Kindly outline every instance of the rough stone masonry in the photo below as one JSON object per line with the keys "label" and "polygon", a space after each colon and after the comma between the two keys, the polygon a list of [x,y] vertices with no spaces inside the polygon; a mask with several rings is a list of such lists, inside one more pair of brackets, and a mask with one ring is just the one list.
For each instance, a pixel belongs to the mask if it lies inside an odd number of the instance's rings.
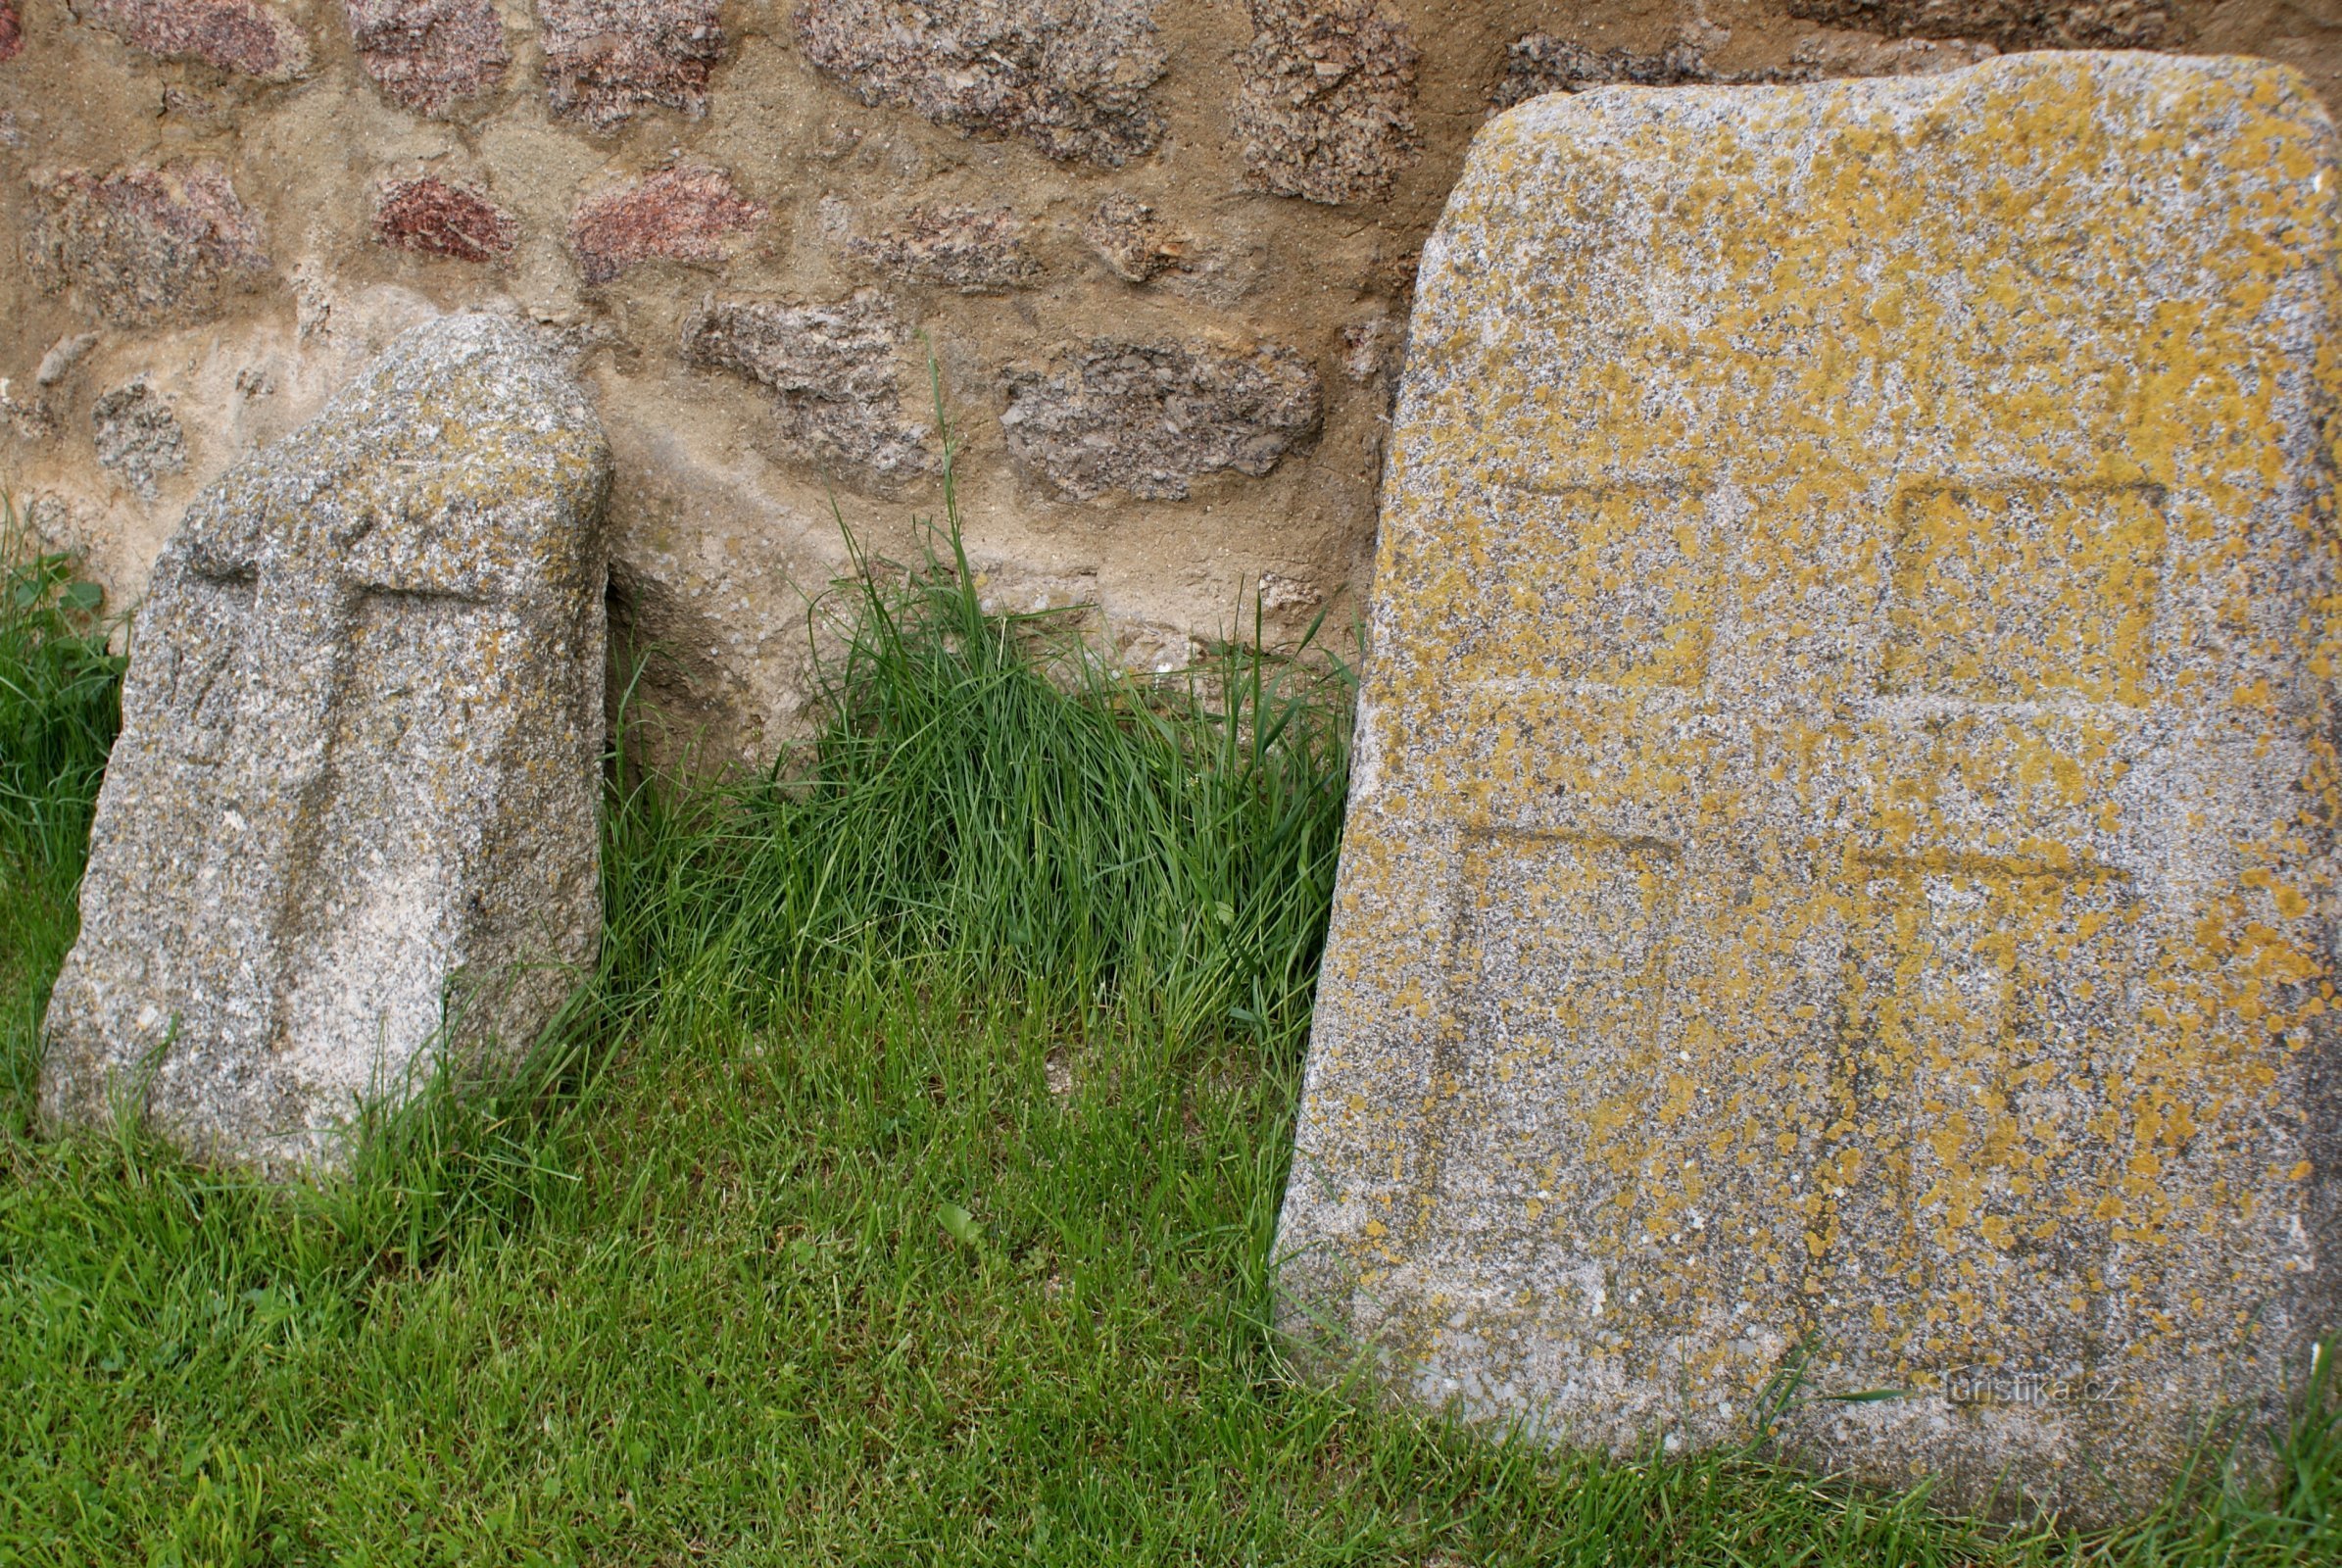
{"label": "rough stone masonry", "polygon": [[396,1102],[448,1049],[469,1061],[526,1047],[595,955],[601,922],[596,817],[605,653],[603,513],[611,460],[583,391],[512,323],[472,314],[415,328],[291,438],[235,466],[194,503],[161,558],[134,631],[122,732],[99,798],[77,941],[48,1009],[42,1109],[54,1123],[140,1112],[200,1155],[282,1170],[331,1161],[359,1102]]}
{"label": "rough stone masonry", "polygon": [[1615,1448],[1742,1441],[1771,1397],[1792,1449],[1884,1483],[1939,1475],[1946,1503],[2110,1513],[2150,1503],[2222,1409],[2256,1443],[2342,1306],[2342,1067],[2331,1023],[2339,617],[2328,451],[2337,375],[2336,145],[2327,118],[2292,72],[2254,61],[2082,54],[2007,57],[1948,76],[1796,87],[1617,89],[1531,102],[1484,130],[1427,254],[1386,491],[1358,766],[1283,1235],[1290,1321],[1345,1328],[1419,1397]]}
{"label": "rough stone masonry", "polygon": [[[658,654],[639,688],[677,757],[762,769],[819,714],[803,603],[853,566],[839,519],[874,554],[909,560],[940,476],[936,391],[954,434],[954,494],[985,602],[1003,611],[1090,605],[1082,623],[1131,668],[1175,667],[1262,610],[1271,640],[1294,639],[1320,612],[1343,628],[1371,573],[1378,488],[1420,248],[1488,113],[1545,92],[1938,72],[2006,50],[2083,45],[2263,55],[2294,66],[2330,98],[2342,81],[2342,29],[2320,5],[2284,0],[0,0],[0,480],[38,533],[129,610],[185,505],[246,452],[290,433],[402,330],[456,309],[509,311],[555,336],[595,404],[618,461],[608,519],[617,634]],[[142,420],[174,429],[167,461],[121,461],[122,398],[134,387]]]}

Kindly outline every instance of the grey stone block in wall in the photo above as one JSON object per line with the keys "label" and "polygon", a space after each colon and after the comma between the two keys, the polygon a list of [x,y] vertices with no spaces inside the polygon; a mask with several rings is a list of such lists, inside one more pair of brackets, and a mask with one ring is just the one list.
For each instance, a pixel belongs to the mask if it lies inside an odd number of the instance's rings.
{"label": "grey stone block in wall", "polygon": [[1041,268],[1027,246],[1024,223],[1012,209],[946,206],[913,210],[899,226],[849,241],[845,252],[853,260],[898,279],[941,284],[966,294],[998,294],[1032,286],[1041,276]]}
{"label": "grey stone block in wall", "polygon": [[1793,87],[1624,89],[1539,98],[1484,128],[1427,251],[1387,479],[1352,795],[1281,1235],[1289,1323],[1334,1325],[1422,1399],[1620,1451],[1748,1443],[1777,1419],[1787,1451],[1881,1484],[1935,1477],[1945,1505],[2055,1506],[2081,1520],[2151,1506],[2210,1431],[2265,1464],[2318,1334],[2342,1327],[2342,1034],[2334,1020],[2341,550],[2330,522],[2341,313],[2336,135],[2300,76],[2260,61],[2041,53],[1926,77]]}
{"label": "grey stone block in wall", "polygon": [[703,368],[727,371],[759,384],[771,394],[770,444],[778,457],[816,467],[836,477],[884,491],[929,470],[935,460],[924,428],[904,416],[901,357],[905,330],[892,303],[878,291],[865,289],[834,301],[710,300],[688,319],[683,332],[685,360]]}
{"label": "grey stone block in wall", "polygon": [[1021,470],[1072,498],[1086,500],[1117,488],[1141,499],[1185,500],[1196,478],[1220,471],[1265,476],[1287,452],[1314,437],[1322,423],[1324,397],[1321,377],[1306,358],[1290,347],[1272,344],[1236,348],[1206,344],[1140,343],[1098,339],[1058,348],[1049,371],[1012,370],[1004,379],[1007,405],[1000,418],[1012,462]]}
{"label": "grey stone block in wall", "polygon": [[866,104],[905,107],[935,122],[974,133],[1022,136],[1052,158],[1116,168],[1156,148],[1166,125],[1148,91],[1165,74],[1166,58],[1154,18],[1158,0],[806,0],[794,11],[797,42],[805,59]]}
{"label": "grey stone block in wall", "polygon": [[92,438],[99,466],[116,473],[144,500],[155,500],[161,478],[183,470],[186,462],[183,432],[172,411],[141,378],[98,397],[92,408]]}
{"label": "grey stone block in wall", "polygon": [[158,563],[132,636],[122,729],[99,799],[78,937],[46,1015],[42,1111],[53,1124],[103,1121],[120,1107],[141,1113],[199,1156],[285,1170],[333,1161],[341,1129],[364,1099],[405,1095],[443,1051],[475,1067],[527,1047],[596,956],[601,923],[597,823],[605,652],[603,511],[611,466],[598,419],[578,386],[512,322],[456,315],[410,331],[295,435],[236,465],[195,501]]}
{"label": "grey stone block in wall", "polygon": [[1233,126],[1249,183],[1269,192],[1330,204],[1383,199],[1422,146],[1414,115],[1420,55],[1406,23],[1377,0],[1246,0],[1254,37],[1235,62],[1238,89],[1230,105]]}
{"label": "grey stone block in wall", "polygon": [[2111,49],[2168,47],[2178,41],[2182,29],[2173,0],[1789,0],[1789,15],[1878,34],[1989,40],[2004,49],[2081,48]]}

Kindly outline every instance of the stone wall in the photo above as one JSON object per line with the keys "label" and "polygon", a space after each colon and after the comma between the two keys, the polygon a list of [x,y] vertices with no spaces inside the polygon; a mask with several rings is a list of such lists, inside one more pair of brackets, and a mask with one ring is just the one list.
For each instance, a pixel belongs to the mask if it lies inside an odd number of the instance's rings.
{"label": "stone wall", "polygon": [[1546,3],[1488,0],[0,0],[0,478],[51,541],[77,548],[126,604],[191,494],[246,448],[290,430],[399,329],[451,307],[501,302],[573,358],[597,397],[617,457],[615,609],[679,661],[661,696],[738,755],[765,753],[803,714],[805,602],[843,564],[837,517],[886,551],[939,504],[934,384],[964,447],[957,470],[971,555],[1001,607],[1093,602],[1119,655],[1142,668],[1181,664],[1258,592],[1277,630],[1353,599],[1368,568],[1380,457],[1417,254],[1473,132],[1497,105],[1606,82],[1764,81],[1950,69],[2002,49],[2139,46],[2265,54],[2300,67],[2329,99],[2342,69],[2342,16],[2328,0],[1833,0]]}

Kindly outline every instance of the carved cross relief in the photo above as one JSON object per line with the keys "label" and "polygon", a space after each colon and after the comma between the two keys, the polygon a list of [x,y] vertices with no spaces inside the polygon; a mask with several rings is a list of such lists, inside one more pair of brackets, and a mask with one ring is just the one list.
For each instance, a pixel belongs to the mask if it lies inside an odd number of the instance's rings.
{"label": "carved cross relief", "polygon": [[[1811,1125],[1779,1130],[1808,1231],[1805,1294],[1824,1298],[1838,1272],[1903,1269],[1939,1232],[2016,1220],[2026,1204],[2006,1177],[2031,1160],[2021,1189],[2096,1158],[2083,1109],[2104,1100],[2071,1075],[2109,1071],[2135,1005],[2127,991],[2140,962],[2131,879],[2109,856],[2121,834],[2113,791],[2154,700],[2149,661],[2166,524],[2159,487],[2006,478],[1904,481],[1854,556],[1875,563],[1840,624],[1793,628],[1819,653],[1790,657],[1763,578],[1781,564],[1745,559],[1766,528],[1718,517],[1715,497],[1670,483],[1519,493],[1492,525],[1487,592],[1509,601],[1455,660],[1509,673],[1494,703],[1568,760],[1537,789],[1455,827],[1446,985],[1435,1051],[1423,1235],[1549,1226],[1556,1169],[1574,1172],[1566,1218],[1621,1251],[1678,1247],[1702,1223],[1696,1201],[1654,1200],[1654,1184],[1687,1187],[1680,1155],[1697,1139],[1659,1128],[1735,1121],[1734,1080],[1764,1071],[1813,1081]],[[1803,817],[1793,842],[1739,837],[1756,818]]]}

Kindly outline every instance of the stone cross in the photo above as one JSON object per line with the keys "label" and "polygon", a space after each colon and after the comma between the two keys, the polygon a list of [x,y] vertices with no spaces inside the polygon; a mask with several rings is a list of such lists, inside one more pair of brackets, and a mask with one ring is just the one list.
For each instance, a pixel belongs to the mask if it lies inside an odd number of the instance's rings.
{"label": "stone cross", "polygon": [[2220,1411],[2278,1420],[2315,1334],[2342,1322],[2342,1079],[2330,1018],[2337,577],[2326,437],[2335,395],[2335,142],[2323,111],[2290,71],[2244,61],[2063,53],[2010,58],[1944,76],[1777,89],[1611,90],[1537,100],[1484,129],[1426,259],[1387,488],[1353,796],[1281,1242],[1290,1321],[1371,1347],[1423,1398],[1613,1447],[1739,1442],[1776,1417],[1797,1449],[1880,1482],[1937,1476],[1947,1501],[2115,1512],[2151,1502]]}
{"label": "stone cross", "polygon": [[133,1108],[204,1154],[288,1168],[337,1157],[339,1133],[364,1102],[394,1104],[445,1056],[522,1050],[594,954],[599,928],[596,820],[604,646],[601,513],[610,467],[599,425],[575,384],[508,321],[457,316],[411,332],[294,437],[237,466],[197,500],[159,562],[133,633],[123,726],[99,803],[81,931],[50,1005],[43,1103],[53,1120],[93,1120]]}

